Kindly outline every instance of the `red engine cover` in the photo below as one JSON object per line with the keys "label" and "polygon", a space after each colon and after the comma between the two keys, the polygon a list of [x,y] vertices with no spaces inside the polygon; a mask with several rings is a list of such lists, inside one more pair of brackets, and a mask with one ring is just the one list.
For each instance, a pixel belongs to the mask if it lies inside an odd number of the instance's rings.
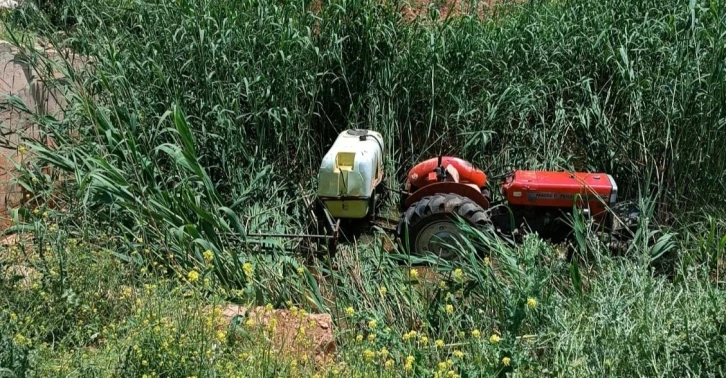
{"label": "red engine cover", "polygon": [[605,210],[604,203],[610,205],[617,200],[617,185],[610,174],[600,173],[533,171],[515,171],[513,176],[508,179],[502,186],[506,198],[510,204],[532,206],[563,207],[572,207],[575,195],[579,194],[589,205],[592,214],[596,214]]}

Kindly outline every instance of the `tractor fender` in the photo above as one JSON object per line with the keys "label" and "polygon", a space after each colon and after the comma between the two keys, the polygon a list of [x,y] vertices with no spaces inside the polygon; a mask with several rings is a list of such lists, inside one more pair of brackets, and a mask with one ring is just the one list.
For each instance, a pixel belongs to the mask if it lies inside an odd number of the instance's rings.
{"label": "tractor fender", "polygon": [[[485,186],[487,179],[486,174],[467,161],[456,157],[448,156],[443,156],[441,163],[443,167],[453,167],[458,174],[458,181],[471,183],[480,188]],[[410,186],[414,188],[421,188],[437,181],[429,176],[438,165],[438,158],[432,158],[421,162],[412,168],[407,175],[407,180]]]}
{"label": "tractor fender", "polygon": [[469,198],[483,209],[489,209],[489,200],[482,194],[481,190],[470,184],[451,182],[438,182],[422,187],[407,197],[404,202],[404,209],[409,207],[423,198],[429,196],[441,193],[446,194],[457,194],[463,197]]}

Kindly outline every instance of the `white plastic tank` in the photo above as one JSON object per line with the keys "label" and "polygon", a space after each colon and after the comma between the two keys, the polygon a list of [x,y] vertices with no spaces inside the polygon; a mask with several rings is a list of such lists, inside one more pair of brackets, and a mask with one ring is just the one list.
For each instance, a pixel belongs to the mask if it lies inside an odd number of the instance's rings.
{"label": "white plastic tank", "polygon": [[333,217],[340,218],[363,218],[368,215],[373,205],[374,191],[383,179],[383,160],[384,142],[381,134],[374,131],[362,129],[351,129],[341,132],[336,140],[324,157],[319,170],[317,194]]}

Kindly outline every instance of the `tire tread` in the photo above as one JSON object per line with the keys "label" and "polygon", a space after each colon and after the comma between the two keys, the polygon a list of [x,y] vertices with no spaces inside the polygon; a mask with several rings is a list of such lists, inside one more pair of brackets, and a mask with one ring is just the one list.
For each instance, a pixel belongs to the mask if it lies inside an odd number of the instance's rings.
{"label": "tire tread", "polygon": [[[404,213],[397,227],[397,234],[404,241],[404,232],[406,225],[409,231],[414,230],[419,223],[429,216],[440,214],[456,214],[467,220],[475,227],[485,227],[491,225],[491,221],[488,212],[469,198],[452,193],[440,193],[433,195],[424,197],[420,200],[409,207]],[[413,243],[414,238],[409,235],[410,242]]]}

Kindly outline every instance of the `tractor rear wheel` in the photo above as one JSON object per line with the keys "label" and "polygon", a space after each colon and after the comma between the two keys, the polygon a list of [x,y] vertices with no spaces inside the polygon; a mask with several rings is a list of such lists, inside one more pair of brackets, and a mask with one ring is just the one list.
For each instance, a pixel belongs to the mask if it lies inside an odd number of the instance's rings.
{"label": "tractor rear wheel", "polygon": [[492,224],[488,213],[471,199],[456,194],[446,193],[441,193],[425,197],[413,204],[406,210],[397,227],[397,233],[401,240],[410,249],[411,254],[420,256],[432,253],[444,259],[452,259],[457,256],[456,247],[460,242],[461,236],[458,223],[457,216],[461,217],[474,227],[487,227]]}

